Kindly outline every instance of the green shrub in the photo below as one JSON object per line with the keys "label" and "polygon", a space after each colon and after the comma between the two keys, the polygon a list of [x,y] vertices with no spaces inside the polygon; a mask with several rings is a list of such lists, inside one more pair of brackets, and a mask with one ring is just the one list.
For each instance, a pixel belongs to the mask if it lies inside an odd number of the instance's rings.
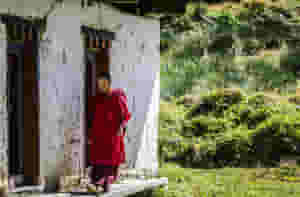
{"label": "green shrub", "polygon": [[[160,139],[160,155],[164,155],[165,160],[176,160],[185,165],[191,165],[194,167],[208,168],[229,166],[253,166],[259,161],[265,165],[273,165],[280,161],[280,154],[300,154],[300,111],[296,109],[296,104],[277,104],[267,105],[271,102],[266,99],[266,96],[261,93],[246,97],[239,91],[216,91],[202,98],[203,103],[212,105],[211,109],[203,112],[203,105],[200,112],[193,111],[195,106],[188,110],[187,114],[182,112],[181,117],[181,128]],[[171,130],[169,126],[160,130],[166,129]],[[223,108],[217,108],[220,103]],[[222,99],[215,95],[221,95]],[[174,125],[176,121],[169,123]],[[181,105],[177,105],[179,109]],[[223,106],[227,106],[226,110]]]}
{"label": "green shrub", "polygon": [[255,55],[259,49],[262,49],[264,47],[261,41],[260,41],[256,39],[252,39],[244,41],[243,46],[243,53],[246,55]]}
{"label": "green shrub", "polygon": [[211,168],[215,167],[214,156],[215,158],[216,150],[216,144],[215,140],[209,139],[205,139],[198,138],[200,139],[197,143],[193,145],[192,157],[192,160],[190,161],[194,167],[207,168]]}
{"label": "green shrub", "polygon": [[164,96],[168,90],[172,96],[176,95],[177,97],[182,96],[189,92],[192,88],[194,84],[194,80],[197,79],[201,78],[207,75],[207,73],[211,71],[206,69],[211,67],[210,66],[210,65],[198,57],[191,57],[183,59],[185,58],[178,59],[175,64],[169,64],[168,67],[168,71],[162,71],[161,74],[161,92]]}
{"label": "green shrub", "polygon": [[[208,116],[200,115],[195,117],[190,120],[186,120],[185,122],[183,135],[188,135],[192,134],[194,136],[203,136],[207,134],[211,134],[224,132],[230,127],[231,123],[232,122],[225,120],[227,119],[220,118],[216,118],[212,116]],[[186,123],[188,122],[189,124]]]}
{"label": "green shrub", "polygon": [[243,124],[247,125],[249,129],[253,129],[256,128],[257,124],[267,119],[271,114],[271,106],[261,105],[254,106],[246,103],[242,103],[240,104],[234,105],[229,109],[225,112],[225,116],[230,120],[232,121],[234,125],[239,126],[237,125]]}
{"label": "green shrub", "polygon": [[210,112],[211,112],[218,117],[223,116],[223,112],[227,109],[234,104],[237,104],[241,102],[244,98],[244,96],[242,92],[238,89],[219,89],[221,90],[214,91],[212,92],[208,95],[203,96],[201,100],[201,104],[197,104],[193,106],[189,112],[187,114],[187,118],[190,118],[201,114],[206,115]]}
{"label": "green shrub", "polygon": [[271,117],[259,124],[255,131],[251,135],[253,140],[254,148],[258,158],[259,159],[264,162],[277,161],[280,159],[280,153],[299,153],[299,146],[300,134],[299,132],[300,114],[289,108],[281,106],[275,110]]}
{"label": "green shrub", "polygon": [[250,133],[247,127],[243,125],[240,126],[217,136],[216,140],[217,144],[217,149],[215,157],[215,161],[217,162],[218,167],[224,167],[225,165],[238,166],[250,164],[250,163],[254,161],[251,161],[254,157],[252,146],[252,142],[249,133]]}
{"label": "green shrub", "polygon": [[192,143],[191,141],[178,135],[177,136],[167,137],[160,137],[159,140],[159,155],[162,160],[167,161],[173,161],[173,160],[185,162],[191,155]]}
{"label": "green shrub", "polygon": [[255,95],[249,96],[247,100],[247,104],[253,106],[253,105],[255,106],[259,106],[267,104],[267,98],[264,93],[256,93]]}
{"label": "green shrub", "polygon": [[185,14],[190,17],[198,17],[207,12],[207,7],[204,6],[200,3],[195,2],[191,2],[186,5],[186,10]]}
{"label": "green shrub", "polygon": [[286,53],[281,55],[280,60],[280,66],[283,71],[286,71],[296,73],[298,71],[300,71],[299,60],[299,52],[293,52],[289,53]]}

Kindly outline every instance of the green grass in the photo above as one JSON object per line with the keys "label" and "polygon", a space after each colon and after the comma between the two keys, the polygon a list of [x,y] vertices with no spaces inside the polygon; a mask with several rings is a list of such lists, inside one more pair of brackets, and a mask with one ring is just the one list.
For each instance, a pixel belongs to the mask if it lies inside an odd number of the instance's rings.
{"label": "green grass", "polygon": [[208,170],[202,169],[183,168],[177,164],[173,163],[166,163],[160,168],[159,173],[161,177],[168,177],[169,183],[167,187],[154,190],[153,196],[158,197],[167,197],[171,196],[178,197],[184,196],[203,197],[212,197],[216,196],[233,197],[258,197],[262,196],[271,197],[278,197],[287,196],[292,197],[300,195],[300,183],[286,183],[278,181],[269,181],[264,179],[260,180],[252,180],[248,177],[255,172],[262,171],[262,169],[233,168],[213,169]]}

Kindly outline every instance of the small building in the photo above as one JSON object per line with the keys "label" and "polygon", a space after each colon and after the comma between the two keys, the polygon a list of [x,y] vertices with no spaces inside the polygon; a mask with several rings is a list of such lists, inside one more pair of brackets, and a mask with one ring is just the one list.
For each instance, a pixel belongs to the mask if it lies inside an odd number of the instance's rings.
{"label": "small building", "polygon": [[86,134],[88,130],[90,117],[87,110],[90,96],[94,95],[96,90],[95,76],[97,72],[110,72],[112,76],[112,88],[124,88],[128,98],[129,109],[133,116],[129,123],[125,140],[127,163],[127,168],[138,169],[150,169],[155,176],[158,169],[158,120],[160,84],[159,74],[160,68],[160,22],[154,19],[123,12],[107,3],[100,3],[84,7],[81,1],[71,0],[58,1],[54,0],[12,0],[0,2],[0,157],[0,169],[3,175],[18,177],[21,184],[34,185],[39,184],[39,177],[45,177],[48,187],[53,188],[57,183],[59,177],[63,175],[79,173],[88,167]]}

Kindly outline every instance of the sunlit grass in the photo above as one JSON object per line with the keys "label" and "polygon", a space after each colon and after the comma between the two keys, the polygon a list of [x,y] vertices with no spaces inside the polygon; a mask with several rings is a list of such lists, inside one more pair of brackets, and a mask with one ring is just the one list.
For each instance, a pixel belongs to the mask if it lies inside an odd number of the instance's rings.
{"label": "sunlit grass", "polygon": [[235,196],[253,197],[268,196],[272,197],[291,196],[300,196],[300,183],[288,183],[283,181],[277,180],[259,179],[261,180],[251,180],[251,176],[256,172],[263,171],[266,169],[236,168],[210,169],[211,170],[201,169],[183,168],[177,164],[173,163],[165,163],[163,167],[159,171],[160,176],[169,177],[169,185],[164,188],[156,190],[154,194],[155,197],[162,196],[183,196],[189,194],[195,197],[201,197],[205,196],[209,197],[218,196],[230,197]]}

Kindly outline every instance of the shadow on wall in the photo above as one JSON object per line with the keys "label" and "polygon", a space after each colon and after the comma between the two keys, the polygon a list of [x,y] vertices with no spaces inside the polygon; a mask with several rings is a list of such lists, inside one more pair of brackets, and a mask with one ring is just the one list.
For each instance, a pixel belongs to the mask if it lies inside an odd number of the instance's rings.
{"label": "shadow on wall", "polygon": [[159,77],[159,73],[155,73],[152,78],[150,83],[147,85],[152,86],[147,88],[147,90],[152,90],[148,92],[150,93],[145,100],[146,104],[142,106],[144,106],[144,111],[146,112],[143,118],[143,132],[139,136],[138,144],[137,157],[135,165],[135,168],[145,168],[154,170],[155,174],[158,167],[157,143],[158,143],[157,139],[158,131],[158,124],[159,102],[160,86]]}

